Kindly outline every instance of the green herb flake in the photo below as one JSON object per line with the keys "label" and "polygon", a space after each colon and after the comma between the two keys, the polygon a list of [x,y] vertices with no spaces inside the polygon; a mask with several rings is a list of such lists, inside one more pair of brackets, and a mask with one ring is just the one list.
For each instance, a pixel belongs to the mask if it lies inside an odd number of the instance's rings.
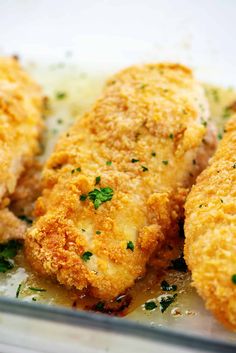
{"label": "green herb flake", "polygon": [[28,288],[32,291],[39,292],[46,292],[46,289],[34,287],[30,287]]}
{"label": "green herb flake", "polygon": [[156,155],[156,152],[152,152],[151,155],[153,157],[157,156]]}
{"label": "green herb flake", "polygon": [[4,273],[8,271],[9,270],[10,270],[14,267],[13,263],[6,259],[2,258],[0,258],[0,273]]}
{"label": "green herb flake", "polygon": [[169,138],[172,139],[174,138],[174,136],[172,132],[170,135],[169,133]]}
{"label": "green herb flake", "polygon": [[64,92],[57,92],[56,95],[56,99],[61,100],[67,97],[67,94]]}
{"label": "green herb flake", "polygon": [[203,206],[203,204],[201,204],[200,203],[199,208],[202,208]]}
{"label": "green herb flake", "polygon": [[220,199],[221,203],[224,203],[223,199]]}
{"label": "green herb flake", "polygon": [[91,256],[93,256],[93,254],[89,251],[87,251],[83,253],[81,257],[84,262],[86,262],[90,260]]}
{"label": "green herb flake", "polygon": [[23,284],[19,284],[16,292],[16,298],[18,298],[19,297],[22,285]]}
{"label": "green herb flake", "polygon": [[139,160],[134,158],[132,158],[131,161],[132,163],[136,163],[140,161]]}
{"label": "green herb flake", "polygon": [[194,158],[192,161],[193,166],[194,165],[196,165],[196,160]]}
{"label": "green herb flake", "polygon": [[97,311],[102,312],[104,309],[105,303],[102,301],[100,301],[96,303],[95,307],[95,311]]}
{"label": "green herb flake", "polygon": [[156,307],[157,309],[157,306],[155,302],[153,301],[147,301],[149,302],[145,302],[144,307],[145,305],[145,310],[146,310],[150,311],[155,309]]}
{"label": "green herb flake", "polygon": [[23,221],[24,221],[29,224],[31,225],[33,222],[34,221],[25,215],[21,215],[17,217],[22,220]]}
{"label": "green herb flake", "polygon": [[99,184],[101,180],[101,177],[99,176],[98,175],[95,179],[95,185]]}
{"label": "green herb flake", "polygon": [[169,161],[168,163],[168,160],[164,160],[161,162],[165,165],[168,165]]}
{"label": "green herb flake", "polygon": [[222,140],[222,136],[223,138],[222,133],[218,133],[217,138],[218,136],[218,140]]}
{"label": "green herb flake", "polygon": [[133,253],[134,249],[134,245],[132,241],[128,241],[126,249],[130,249]]}
{"label": "green herb flake", "polygon": [[112,161],[107,161],[106,164],[107,166],[111,166],[112,165]]}
{"label": "green herb flake", "polygon": [[236,285],[236,274],[233,274],[231,278],[232,283]]}
{"label": "green herb flake", "polygon": [[96,233],[98,235],[102,234],[101,233],[101,231],[97,230]]}
{"label": "green herb flake", "polygon": [[207,127],[207,121],[204,120],[200,123],[205,127]]}
{"label": "green herb flake", "polygon": [[236,169],[236,163],[234,163],[232,167],[234,169]]}
{"label": "green herb flake", "polygon": [[36,301],[38,300],[34,297],[32,297],[32,301]]}
{"label": "green herb flake", "polygon": [[81,232],[86,232],[86,230],[84,229],[80,229],[83,231]]}
{"label": "green herb flake", "polygon": [[10,240],[8,243],[4,244],[0,244],[0,272],[3,273],[7,272],[7,271],[12,269],[14,266],[14,264],[12,260],[11,259],[15,257],[18,251],[21,247],[22,245],[19,241],[15,240]]}
{"label": "green herb flake", "polygon": [[97,209],[103,203],[111,200],[113,196],[113,190],[109,187],[104,187],[106,188],[94,189],[94,190],[89,192],[88,195],[89,199],[94,203],[94,208]]}
{"label": "green herb flake", "polygon": [[15,240],[10,240],[8,243],[4,244],[0,244],[0,259],[4,258],[5,259],[10,259],[14,258],[17,254],[18,250],[22,247],[22,245],[19,241]]}
{"label": "green herb flake", "polygon": [[141,167],[143,172],[145,172],[149,170],[147,167],[142,165]]}
{"label": "green herb flake", "polygon": [[161,299],[160,304],[160,309],[163,314],[169,306],[174,302],[177,296],[176,292],[174,295],[163,296]]}
{"label": "green herb flake", "polygon": [[81,172],[81,167],[77,167],[79,168],[76,168],[72,170],[71,169],[71,174],[74,174],[76,172]]}
{"label": "green herb flake", "polygon": [[82,194],[81,196],[80,194],[80,201],[85,201],[87,199],[87,195],[86,194]]}
{"label": "green herb flake", "polygon": [[175,291],[177,290],[177,286],[175,285],[168,285],[170,284],[166,281],[164,279],[161,283],[161,289],[165,291]]}
{"label": "green herb flake", "polygon": [[62,124],[63,122],[63,120],[62,119],[58,119],[57,122],[58,124]]}

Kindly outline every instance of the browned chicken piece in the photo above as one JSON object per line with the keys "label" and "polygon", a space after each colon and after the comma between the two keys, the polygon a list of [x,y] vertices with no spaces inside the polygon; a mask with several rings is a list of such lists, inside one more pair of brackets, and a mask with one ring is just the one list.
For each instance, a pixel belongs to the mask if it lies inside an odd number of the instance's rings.
{"label": "browned chicken piece", "polygon": [[220,321],[232,329],[236,330],[236,262],[235,258],[236,240],[236,114],[226,125],[225,133],[223,139],[220,143],[216,153],[211,160],[210,165],[199,177],[196,184],[188,196],[186,204],[186,214],[185,233],[186,237],[185,250],[185,259],[192,273],[193,285],[205,301],[207,308],[211,310]]}
{"label": "browned chicken piece", "polygon": [[183,211],[185,197],[196,176],[206,164],[214,144],[207,142],[207,134],[208,105],[201,85],[195,81],[190,70],[184,66],[172,64],[152,64],[131,67],[112,77],[107,83],[103,93],[91,110],[70,129],[59,141],[44,170],[43,184],[44,188],[43,196],[38,199],[35,212],[37,219],[26,238],[26,255],[32,266],[39,274],[53,277],[66,286],[88,291],[91,295],[104,299],[112,299],[134,284],[135,280],[144,274],[146,265],[158,249],[174,234],[178,233],[178,223]]}
{"label": "browned chicken piece", "polygon": [[0,173],[0,210],[0,220],[2,223],[0,225],[0,242],[12,238],[22,238],[25,232],[25,225],[19,220],[6,208],[11,200],[11,196],[16,189],[17,183],[27,164],[31,163],[35,155],[39,150],[39,139],[43,125],[42,115],[43,103],[42,93],[40,88],[22,69],[16,59],[12,58],[0,58],[0,162],[1,166]]}

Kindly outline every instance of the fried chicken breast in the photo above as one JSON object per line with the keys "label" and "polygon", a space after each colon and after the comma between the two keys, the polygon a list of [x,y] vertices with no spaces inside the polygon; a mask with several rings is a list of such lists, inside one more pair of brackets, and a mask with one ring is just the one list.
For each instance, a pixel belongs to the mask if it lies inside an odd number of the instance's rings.
{"label": "fried chicken breast", "polygon": [[197,179],[197,183],[192,189],[187,199],[185,208],[186,212],[185,233],[186,237],[185,250],[185,259],[192,273],[193,283],[194,286],[205,301],[206,307],[212,311],[219,320],[229,327],[236,329],[236,262],[235,258],[236,240],[236,131],[236,114],[226,125],[225,133],[223,139],[220,143],[216,153],[211,160],[210,165]]}
{"label": "fried chicken breast", "polygon": [[18,181],[27,164],[31,162],[34,156],[39,150],[39,137],[41,133],[43,125],[42,115],[43,101],[42,93],[40,88],[22,69],[19,64],[17,59],[11,58],[0,58],[0,162],[1,166],[0,173],[0,213],[3,212],[0,216],[0,241],[7,240],[12,237],[22,238],[25,232],[25,225],[12,214],[6,207],[9,203],[14,192]]}
{"label": "fried chicken breast", "polygon": [[36,205],[35,213],[37,220],[27,234],[25,252],[32,266],[38,273],[56,278],[61,284],[81,290],[86,289],[91,295],[104,299],[114,298],[132,285],[137,278],[145,273],[146,264],[162,243],[168,243],[168,237],[178,232],[178,223],[182,213],[186,194],[195,177],[206,164],[212,145],[206,139],[208,112],[208,105],[202,88],[194,79],[190,70],[184,66],[173,64],[153,64],[131,67],[120,72],[108,81],[101,96],[90,111],[77,121],[71,129],[61,137],[44,170],[43,179],[44,190]]}

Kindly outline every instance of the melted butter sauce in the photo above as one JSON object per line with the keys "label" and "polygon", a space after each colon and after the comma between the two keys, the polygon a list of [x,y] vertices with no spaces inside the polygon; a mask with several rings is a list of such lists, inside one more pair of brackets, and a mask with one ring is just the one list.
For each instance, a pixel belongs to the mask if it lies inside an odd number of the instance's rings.
{"label": "melted butter sauce", "polygon": [[[118,302],[112,304],[110,311],[118,313],[136,321],[146,322],[152,325],[163,325],[186,326],[186,322],[198,316],[206,317],[208,313],[204,310],[202,302],[190,284],[191,280],[190,274],[173,270],[164,273],[150,268],[145,278],[139,280],[124,298],[119,298]],[[73,123],[75,119],[89,109],[91,105],[100,94],[106,75],[83,72],[81,69],[70,64],[60,63],[48,66],[39,66],[32,63],[28,66],[28,70],[42,86],[48,98],[48,106],[46,119],[45,148],[44,154],[40,158],[44,161],[52,150],[59,135]],[[68,290],[62,286],[48,279],[40,278],[32,272],[25,260],[22,251],[15,258],[15,267],[5,274],[0,273],[0,296],[15,297],[19,284],[21,284],[18,300],[37,302],[64,306],[76,309],[82,309],[95,308],[98,301],[74,290]],[[231,88],[222,88],[204,85],[210,106],[211,120],[217,125],[219,140],[222,136],[224,125],[230,115],[228,108],[236,99],[236,92]],[[168,292],[168,294],[178,293],[176,299],[165,312],[161,313],[158,307],[150,311],[145,310],[144,303],[151,300],[158,304],[158,297],[167,293],[160,288],[160,283],[164,278],[170,285],[177,284],[177,292]],[[201,320],[195,320],[192,326],[196,328],[201,326]]]}

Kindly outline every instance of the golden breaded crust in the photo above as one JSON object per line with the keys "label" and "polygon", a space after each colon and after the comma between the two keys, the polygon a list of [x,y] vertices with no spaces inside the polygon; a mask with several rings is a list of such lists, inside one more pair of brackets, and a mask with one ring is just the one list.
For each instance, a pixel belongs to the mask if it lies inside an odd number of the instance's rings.
{"label": "golden breaded crust", "polygon": [[189,267],[192,272],[193,284],[206,303],[206,307],[212,311],[220,321],[232,329],[236,329],[236,285],[232,280],[232,275],[236,273],[236,262],[235,258],[236,246],[236,115],[226,124],[226,131],[222,141],[220,143],[215,155],[212,159],[209,167],[197,178],[197,183],[192,189],[187,199],[185,207],[186,212],[185,233],[186,237],[185,246],[185,258]]}
{"label": "golden breaded crust", "polygon": [[[206,133],[206,122],[208,118],[208,108],[202,87],[195,81],[190,70],[180,65],[170,64],[152,64],[131,67],[118,73],[107,82],[103,94],[90,111],[69,130],[59,141],[45,168],[43,181],[44,187],[43,196],[38,199],[35,211],[37,219],[27,235],[26,244],[26,255],[32,266],[38,273],[54,277],[62,284],[82,290],[87,289],[91,295],[104,299],[110,299],[125,291],[140,276],[144,274],[146,265],[152,255],[178,231],[178,221],[181,216],[186,193],[198,173],[207,162],[208,153],[199,159],[199,152],[203,147],[202,140]],[[104,202],[96,209],[88,194],[93,190],[108,187],[114,191],[111,200]],[[87,252],[93,254],[84,262],[83,256]],[[95,181],[99,175],[100,181]]]}
{"label": "golden breaded crust", "polygon": [[2,198],[11,194],[14,192],[18,179],[24,168],[25,163],[32,159],[37,152],[39,147],[38,140],[43,126],[42,115],[43,102],[41,89],[21,68],[17,60],[13,58],[0,58],[0,166],[0,203]]}

